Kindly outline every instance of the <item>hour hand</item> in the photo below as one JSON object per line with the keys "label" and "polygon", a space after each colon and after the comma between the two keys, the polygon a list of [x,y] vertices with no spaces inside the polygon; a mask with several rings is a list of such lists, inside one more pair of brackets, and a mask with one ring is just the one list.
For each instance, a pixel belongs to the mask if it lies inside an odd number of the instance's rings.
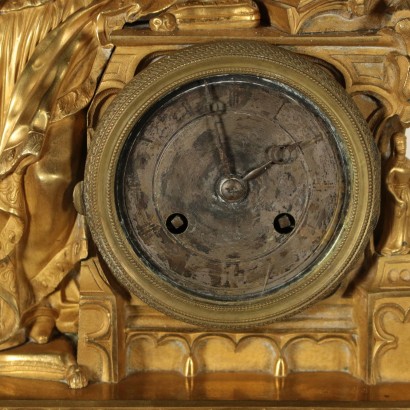
{"label": "hour hand", "polygon": [[264,164],[249,171],[241,178],[244,181],[248,181],[256,178],[261,175],[269,169],[273,164],[272,160]]}
{"label": "hour hand", "polygon": [[298,152],[297,149],[301,146],[298,142],[293,144],[273,146],[268,150],[268,156],[273,164],[287,164],[293,162],[297,157]]}
{"label": "hour hand", "polygon": [[269,169],[272,165],[277,164],[287,164],[293,162],[297,157],[297,152],[296,148],[298,148],[300,144],[296,143],[295,144],[275,146],[273,146],[268,150],[268,154],[269,160],[263,164],[247,172],[241,179],[244,181],[248,181],[256,178],[261,175]]}

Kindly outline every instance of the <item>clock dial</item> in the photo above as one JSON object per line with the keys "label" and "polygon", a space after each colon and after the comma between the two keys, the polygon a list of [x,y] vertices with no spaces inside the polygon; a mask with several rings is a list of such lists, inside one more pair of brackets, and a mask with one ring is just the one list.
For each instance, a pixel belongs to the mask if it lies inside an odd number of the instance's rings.
{"label": "clock dial", "polygon": [[329,240],[336,235],[348,197],[342,157],[338,147],[338,137],[318,107],[299,96],[296,91],[277,82],[252,75],[221,75],[191,82],[165,96],[135,125],[122,150],[116,178],[118,212],[136,253],[140,255],[150,268],[165,280],[189,293],[213,300],[242,300],[259,297],[302,277],[316,260],[328,251]]}
{"label": "clock dial", "polygon": [[367,125],[349,97],[336,81],[310,61],[285,50],[264,43],[236,41],[205,44],[186,48],[154,62],[133,79],[108,109],[97,129],[88,157],[84,185],[86,214],[92,235],[100,252],[112,272],[123,286],[152,306],[179,319],[208,327],[241,328],[264,324],[295,313],[327,295],[338,286],[360,256],[376,223],[379,200],[379,165],[377,152]]}

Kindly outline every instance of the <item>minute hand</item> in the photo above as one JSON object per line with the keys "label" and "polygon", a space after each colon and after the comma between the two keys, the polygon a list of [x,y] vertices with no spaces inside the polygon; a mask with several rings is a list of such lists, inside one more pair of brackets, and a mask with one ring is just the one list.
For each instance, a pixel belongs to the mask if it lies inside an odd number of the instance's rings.
{"label": "minute hand", "polygon": [[229,149],[228,142],[224,127],[221,116],[219,112],[216,111],[211,114],[213,122],[214,132],[215,136],[217,140],[217,147],[224,171],[225,174],[228,175],[234,174],[234,166],[229,156]]}
{"label": "minute hand", "polygon": [[230,151],[229,144],[222,118],[226,108],[224,103],[216,98],[213,97],[210,89],[206,81],[205,84],[206,99],[210,110],[209,115],[211,119],[214,136],[216,140],[216,144],[224,174],[227,176],[235,174],[235,167],[232,159],[230,155]]}

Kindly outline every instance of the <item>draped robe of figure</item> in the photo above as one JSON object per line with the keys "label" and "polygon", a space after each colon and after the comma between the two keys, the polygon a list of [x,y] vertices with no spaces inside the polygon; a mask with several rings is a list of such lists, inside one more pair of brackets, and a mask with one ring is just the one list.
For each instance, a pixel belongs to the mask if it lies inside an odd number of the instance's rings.
{"label": "draped robe of figure", "polygon": [[76,331],[78,312],[78,291],[75,280],[79,262],[87,253],[83,222],[74,209],[72,195],[75,183],[81,178],[85,153],[86,109],[95,91],[98,78],[109,57],[112,46],[103,44],[105,23],[112,17],[108,25],[111,29],[121,28],[123,24],[172,4],[170,0],[156,1],[154,8],[149,0],[139,4],[131,0],[18,0],[4,2],[0,7],[0,231],[0,350],[22,343],[28,334],[39,343],[47,342],[49,335],[33,330],[42,320],[57,326],[60,331],[70,333]]}

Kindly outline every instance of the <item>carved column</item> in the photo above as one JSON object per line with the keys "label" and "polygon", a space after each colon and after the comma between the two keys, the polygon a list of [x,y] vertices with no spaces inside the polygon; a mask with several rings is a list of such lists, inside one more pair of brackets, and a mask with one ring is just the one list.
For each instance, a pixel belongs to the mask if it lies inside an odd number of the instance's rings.
{"label": "carved column", "polygon": [[105,279],[105,275],[97,258],[91,258],[82,263],[80,281],[81,294],[79,303],[80,307],[78,338],[78,350],[77,355],[78,363],[86,369],[91,380],[110,382],[117,382],[125,376],[125,362],[123,354],[125,349],[124,338],[124,321],[125,317],[124,308],[124,299],[110,285]]}

